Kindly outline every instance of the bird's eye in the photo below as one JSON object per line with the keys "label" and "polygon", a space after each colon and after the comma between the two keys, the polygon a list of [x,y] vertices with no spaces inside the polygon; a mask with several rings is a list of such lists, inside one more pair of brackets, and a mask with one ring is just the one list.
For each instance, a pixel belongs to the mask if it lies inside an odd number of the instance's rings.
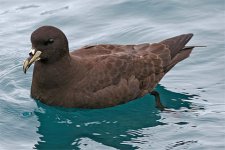
{"label": "bird's eye", "polygon": [[46,45],[54,43],[54,39],[51,38],[49,39],[46,41],[45,41],[44,45]]}

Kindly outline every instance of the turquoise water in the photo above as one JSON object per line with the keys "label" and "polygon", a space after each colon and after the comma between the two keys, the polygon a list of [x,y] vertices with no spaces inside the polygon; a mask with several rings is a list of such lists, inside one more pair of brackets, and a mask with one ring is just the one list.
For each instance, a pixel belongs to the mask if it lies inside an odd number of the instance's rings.
{"label": "turquoise water", "polygon": [[[115,1],[107,0],[102,1],[86,0],[66,0],[62,1],[58,0],[53,2],[42,0],[37,1],[23,0],[1,0],[0,11],[0,116],[0,150],[54,149],[96,149],[100,150],[113,149],[139,149],[147,150],[151,149],[168,150],[189,149],[193,150],[206,149],[210,150],[225,149],[225,72],[224,68],[225,60],[224,50],[225,46],[225,21],[224,0],[191,0],[187,1],[173,0],[168,1],[158,0],[119,0]],[[55,25],[64,31],[68,38],[71,50],[88,44],[111,43],[123,44],[149,42],[156,42],[176,35],[193,32],[194,36],[189,45],[207,45],[207,48],[196,48],[190,58],[179,64],[167,74],[157,87],[158,91],[161,93],[162,103],[167,106],[168,110],[162,112],[155,108],[154,98],[149,95],[132,102],[112,108],[91,110],[73,109],[67,109],[47,106],[30,98],[30,89],[33,66],[25,76],[22,70],[22,62],[27,56],[31,46],[29,37],[33,30],[42,25]]]}

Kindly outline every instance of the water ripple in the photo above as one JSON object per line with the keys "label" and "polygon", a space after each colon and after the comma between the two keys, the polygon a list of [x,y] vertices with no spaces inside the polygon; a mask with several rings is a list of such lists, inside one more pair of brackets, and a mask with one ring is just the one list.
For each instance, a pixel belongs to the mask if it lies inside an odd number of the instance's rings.
{"label": "water ripple", "polygon": [[66,7],[63,7],[51,10],[42,12],[40,15],[48,15],[52,14],[57,13],[63,10],[69,9],[69,6],[64,6]]}

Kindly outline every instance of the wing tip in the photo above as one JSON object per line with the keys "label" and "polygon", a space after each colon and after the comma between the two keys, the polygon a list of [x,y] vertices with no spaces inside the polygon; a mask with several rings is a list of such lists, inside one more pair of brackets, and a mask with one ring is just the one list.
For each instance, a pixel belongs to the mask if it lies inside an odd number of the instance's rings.
{"label": "wing tip", "polygon": [[192,33],[188,33],[184,35],[186,36],[188,41],[195,35]]}

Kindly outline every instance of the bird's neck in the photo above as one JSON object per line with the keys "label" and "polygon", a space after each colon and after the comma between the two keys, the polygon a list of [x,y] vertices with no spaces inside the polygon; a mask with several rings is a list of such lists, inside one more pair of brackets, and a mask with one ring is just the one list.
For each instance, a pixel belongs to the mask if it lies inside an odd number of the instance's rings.
{"label": "bird's neck", "polygon": [[59,60],[53,63],[47,64],[49,63],[36,62],[34,66],[33,77],[32,83],[32,87],[36,87],[40,89],[47,90],[58,88],[65,87],[68,83],[73,82],[74,78],[76,78],[77,77],[73,75],[76,75],[75,71],[78,71],[79,67],[80,69],[79,63],[74,63],[70,56],[71,55],[66,55]]}

